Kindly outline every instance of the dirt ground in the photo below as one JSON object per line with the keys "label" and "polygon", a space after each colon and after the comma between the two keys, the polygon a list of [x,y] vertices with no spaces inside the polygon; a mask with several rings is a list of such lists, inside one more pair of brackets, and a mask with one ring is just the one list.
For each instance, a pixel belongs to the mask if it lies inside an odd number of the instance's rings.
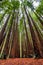
{"label": "dirt ground", "polygon": [[10,59],[4,60],[0,60],[0,65],[43,65],[43,59],[39,59],[27,58],[16,58],[14,59]]}

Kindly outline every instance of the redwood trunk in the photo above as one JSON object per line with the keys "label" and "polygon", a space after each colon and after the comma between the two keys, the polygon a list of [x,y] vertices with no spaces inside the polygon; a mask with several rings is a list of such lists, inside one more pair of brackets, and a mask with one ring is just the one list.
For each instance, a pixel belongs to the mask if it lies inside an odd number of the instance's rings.
{"label": "redwood trunk", "polygon": [[0,33],[0,45],[5,37],[6,33],[4,32],[8,22],[8,20],[10,16],[11,15],[9,15],[2,29]]}
{"label": "redwood trunk", "polygon": [[[30,28],[33,40],[34,45],[42,58],[43,56],[43,55],[40,42],[37,34],[36,29],[32,28],[34,27],[33,23],[31,19],[31,17],[29,17],[26,11],[26,8],[25,10],[26,14],[28,19],[28,21]],[[33,36],[33,34],[34,34],[34,35]]]}

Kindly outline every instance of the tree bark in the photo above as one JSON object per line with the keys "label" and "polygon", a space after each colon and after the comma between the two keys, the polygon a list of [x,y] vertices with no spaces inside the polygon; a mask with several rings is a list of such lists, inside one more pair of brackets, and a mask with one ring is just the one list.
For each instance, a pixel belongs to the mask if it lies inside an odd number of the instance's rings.
{"label": "tree bark", "polygon": [[8,17],[0,33],[0,45],[5,37],[6,33],[4,32],[8,22],[10,15],[8,15]]}
{"label": "tree bark", "polygon": [[42,25],[43,25],[43,21],[37,13],[33,11],[34,13],[37,17]]}
{"label": "tree bark", "polygon": [[[37,49],[38,47],[38,51],[41,57],[43,57],[43,55],[40,42],[38,36],[35,28],[31,19],[31,17],[29,17],[26,11],[26,8],[25,11],[28,19],[28,23],[29,23],[32,36],[33,40],[35,44],[34,45],[36,44],[37,45],[36,48]],[[33,36],[33,34],[34,34],[34,35]]]}
{"label": "tree bark", "polygon": [[[5,46],[7,42],[6,40],[8,39],[9,34],[12,24],[12,18],[10,22],[9,21],[10,27],[8,24],[8,27],[7,30],[8,28],[5,38],[3,43],[2,41],[3,45],[0,53],[0,57],[2,57],[3,52],[5,48]],[[12,15],[13,17],[13,14]]]}
{"label": "tree bark", "polygon": [[42,51],[43,53],[43,38],[42,38],[40,33],[39,32],[41,31],[38,31],[37,26],[31,16],[30,16],[36,29],[40,42],[41,43]]}
{"label": "tree bark", "polygon": [[14,58],[16,57],[17,58],[21,57],[20,56],[19,49],[19,45],[18,41],[19,43],[18,38],[18,20],[16,20],[17,18],[17,16],[15,20],[14,23],[15,21],[14,30],[14,37],[12,46],[11,53],[11,57]]}

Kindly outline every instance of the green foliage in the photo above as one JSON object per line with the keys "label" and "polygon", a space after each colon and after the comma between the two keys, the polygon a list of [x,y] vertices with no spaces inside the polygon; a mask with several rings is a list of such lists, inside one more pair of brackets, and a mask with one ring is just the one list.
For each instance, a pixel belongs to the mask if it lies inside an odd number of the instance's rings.
{"label": "green foliage", "polygon": [[12,0],[12,4],[14,9],[18,9],[20,4],[20,2],[18,0],[14,1],[16,0]]}
{"label": "green foliage", "polygon": [[27,3],[27,5],[30,7],[32,7],[32,2],[31,4],[28,0]]}
{"label": "green foliage", "polygon": [[40,14],[42,14],[43,16],[43,0],[41,0],[40,3],[40,4],[36,11]]}
{"label": "green foliage", "polygon": [[0,5],[1,8],[8,11],[8,12],[12,12],[12,10],[18,10],[20,3],[18,0],[13,0],[10,2],[9,0],[5,0],[1,2]]}
{"label": "green foliage", "polygon": [[27,6],[31,8],[33,11],[34,9],[34,8],[31,2],[27,1]]}

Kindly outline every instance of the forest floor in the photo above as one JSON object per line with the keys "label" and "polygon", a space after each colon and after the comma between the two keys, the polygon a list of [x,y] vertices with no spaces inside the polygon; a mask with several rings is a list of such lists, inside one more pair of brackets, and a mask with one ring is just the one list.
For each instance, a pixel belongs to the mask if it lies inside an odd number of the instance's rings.
{"label": "forest floor", "polygon": [[0,60],[0,65],[43,65],[43,59],[39,59],[27,58],[16,58],[14,59],[10,59],[4,60]]}

